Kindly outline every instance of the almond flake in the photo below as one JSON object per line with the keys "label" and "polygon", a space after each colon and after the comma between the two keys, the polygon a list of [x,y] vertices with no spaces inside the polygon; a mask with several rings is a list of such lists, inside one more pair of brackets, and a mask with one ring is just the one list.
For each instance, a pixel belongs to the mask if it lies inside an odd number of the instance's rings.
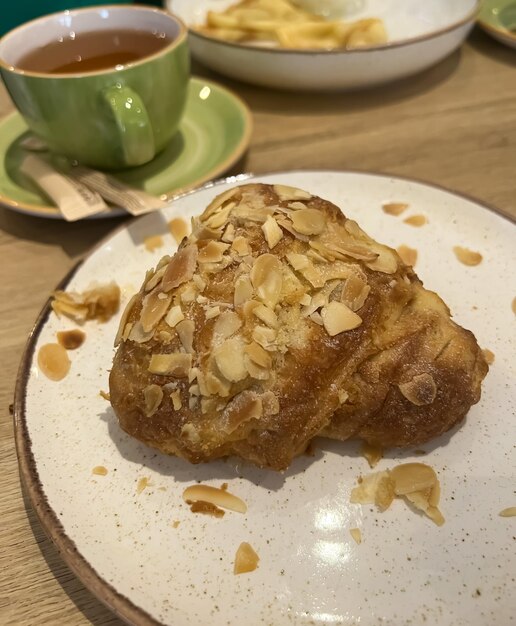
{"label": "almond flake", "polygon": [[435,471],[428,465],[421,463],[406,463],[396,466],[390,470],[390,475],[395,484],[394,490],[396,495],[404,495],[415,492],[422,491],[433,488],[437,481],[437,477]]}
{"label": "almond flake", "polygon": [[195,323],[191,320],[186,319],[179,322],[176,326],[176,330],[179,336],[182,345],[186,352],[190,354],[194,352],[193,345],[194,334],[195,328]]}
{"label": "almond flake", "polygon": [[106,476],[108,473],[108,471],[106,467],[102,466],[97,466],[92,469],[92,474],[102,476]]}
{"label": "almond flake", "polygon": [[124,310],[120,319],[119,325],[113,346],[117,347],[120,343],[125,332],[127,321],[132,310],[139,297],[139,294],[136,294],[131,297]]}
{"label": "almond flake", "polygon": [[197,264],[198,251],[197,246],[190,244],[178,250],[172,258],[167,266],[162,282],[162,287],[163,291],[167,292],[175,288],[191,279],[195,271]]}
{"label": "almond flake", "polygon": [[165,375],[172,376],[176,378],[185,378],[187,377],[192,364],[192,355],[176,352],[177,353],[161,354],[153,354],[150,359],[148,370],[151,373],[159,375]]}
{"label": "almond flake", "polygon": [[298,232],[305,235],[317,235],[322,233],[326,227],[326,219],[324,213],[316,209],[310,209],[301,209],[291,214],[291,219],[294,229]]}
{"label": "almond flake", "polygon": [[227,380],[223,381],[217,376],[213,373],[210,372],[206,374],[206,388],[210,395],[217,395],[221,397],[228,397],[231,387],[230,383]]}
{"label": "almond flake", "polygon": [[334,244],[330,242],[326,242],[326,248],[338,258],[348,257],[360,260],[369,261],[373,261],[378,258],[379,254],[362,246],[354,244]]}
{"label": "almond flake", "polygon": [[192,278],[192,280],[195,285],[200,292],[203,292],[206,287],[207,284],[205,280],[198,274],[194,274]]}
{"label": "almond flake", "polygon": [[277,332],[273,329],[261,326],[257,326],[253,329],[252,336],[253,340],[263,347],[266,350],[270,350],[275,349],[275,343],[277,336]]}
{"label": "almond flake", "polygon": [[359,528],[350,528],[350,533],[353,539],[357,544],[361,544],[362,540],[362,537],[361,532]]}
{"label": "almond flake", "polygon": [[228,190],[217,196],[214,199],[208,206],[203,213],[201,217],[202,220],[206,220],[221,207],[222,207],[225,202],[229,200],[237,193],[237,189],[232,188]]}
{"label": "almond flake", "polygon": [[95,286],[81,293],[73,292],[67,292],[59,290],[54,292],[51,306],[58,317],[62,314],[80,323],[92,319],[96,319],[101,322],[106,322],[118,311],[120,302],[120,289],[116,283],[112,282],[108,284]]}
{"label": "almond flake", "polygon": [[164,243],[162,238],[159,234],[154,236],[149,236],[144,239],[144,243],[145,247],[149,252],[153,252],[153,251],[162,247]]}
{"label": "almond flake", "polygon": [[231,245],[231,249],[236,252],[240,256],[245,256],[250,254],[251,252],[248,241],[245,237],[241,236],[237,236],[239,237],[235,237]]}
{"label": "almond flake", "polygon": [[225,251],[229,248],[229,244],[212,240],[207,243],[200,251],[198,255],[198,263],[217,263],[222,261],[223,255]]}
{"label": "almond flake", "polygon": [[214,350],[213,355],[217,366],[220,372],[225,379],[231,382],[237,382],[247,377],[247,370],[244,361],[244,343],[240,337],[234,337],[227,340],[220,346]]}
{"label": "almond flake", "polygon": [[245,346],[245,352],[253,362],[263,368],[270,368],[272,363],[271,357],[267,351],[256,342],[253,342]]}
{"label": "almond flake", "polygon": [[374,261],[366,262],[367,267],[373,270],[388,274],[393,274],[397,271],[398,267],[398,263],[395,255],[390,250],[386,248],[379,249],[379,254],[378,258]]}
{"label": "almond flake", "polygon": [[311,314],[310,314],[309,318],[315,323],[320,326],[323,326],[324,324],[323,318],[319,312],[315,312]]}
{"label": "almond flake", "polygon": [[226,228],[221,238],[223,242],[231,243],[234,241],[235,233],[235,228],[233,224],[229,223]]}
{"label": "almond flake", "polygon": [[277,222],[280,226],[286,230],[297,239],[306,243],[310,242],[309,241],[309,237],[302,234],[293,227],[292,222],[286,219],[279,219],[278,217]]}
{"label": "almond flake", "polygon": [[213,306],[215,307],[210,307],[206,310],[205,319],[207,320],[212,319],[218,316],[221,312],[220,306]]}
{"label": "almond flake", "polygon": [[42,373],[49,379],[53,381],[58,381],[63,379],[68,373],[70,369],[71,363],[66,350],[63,346],[57,343],[49,343],[40,347],[38,353],[38,365]]}
{"label": "almond flake", "polygon": [[244,501],[226,490],[221,489],[201,484],[196,484],[185,489],[183,493],[183,500],[188,503],[200,501],[208,502],[218,507],[240,513],[245,514],[247,511],[247,506]]}
{"label": "almond flake", "polygon": [[144,343],[148,341],[153,337],[154,333],[154,329],[145,332],[140,321],[137,321],[131,328],[128,337],[129,341],[133,341],[136,343]]}
{"label": "almond flake", "polygon": [[295,210],[303,209],[308,208],[305,206],[307,205],[303,203],[298,201],[293,201],[295,202],[291,202],[287,205],[288,207],[289,208]]}
{"label": "almond flake", "polygon": [[181,302],[185,303],[190,303],[195,301],[197,295],[197,291],[196,286],[192,283],[188,283],[183,289],[180,294]]}
{"label": "almond flake", "polygon": [[341,301],[348,306],[351,310],[355,312],[362,308],[370,292],[370,287],[360,276],[353,274],[347,278],[344,284],[341,295]]}
{"label": "almond flake", "polygon": [[156,411],[159,407],[162,401],[163,397],[163,390],[159,385],[151,384],[144,388],[143,392],[145,404],[145,415],[150,418]]}
{"label": "almond flake", "polygon": [[242,275],[237,278],[235,282],[234,297],[234,306],[236,307],[241,305],[248,301],[252,298],[253,294],[253,287],[250,279],[248,275]]}
{"label": "almond flake", "polygon": [[154,291],[150,293],[143,299],[143,303],[140,315],[140,321],[145,332],[152,331],[167,312],[171,302],[171,296],[163,293]]}
{"label": "almond flake", "polygon": [[428,223],[426,216],[422,215],[416,215],[405,218],[403,221],[407,224],[416,227],[420,227]]}
{"label": "almond flake", "polygon": [[272,309],[276,306],[280,298],[282,286],[282,266],[280,260],[275,256],[271,254],[264,254],[255,259],[250,275],[251,281],[256,293],[261,300]]}
{"label": "almond flake", "polygon": [[238,314],[232,311],[225,311],[219,315],[216,320],[213,331],[213,344],[216,345],[221,344],[226,339],[232,336],[242,326],[242,322]]}
{"label": "almond flake", "polygon": [[395,216],[398,216],[407,209],[409,205],[405,203],[393,202],[385,203],[382,206],[383,211],[387,214]]}
{"label": "almond flake", "polygon": [[277,195],[281,201],[298,200],[304,200],[309,199],[313,196],[311,194],[303,190],[294,187],[283,185],[277,184],[272,187]]}
{"label": "almond flake", "polygon": [[310,305],[312,300],[311,296],[307,293],[303,295],[299,301],[299,304],[305,306],[306,306]]}
{"label": "almond flake", "polygon": [[466,248],[458,246],[454,246],[453,250],[458,260],[465,265],[470,266],[477,266],[482,262],[483,258],[481,254],[477,252],[472,251]]}
{"label": "almond flake", "polygon": [[516,507],[509,507],[500,511],[499,516],[504,517],[515,517],[516,515]]}
{"label": "almond flake", "polygon": [[182,407],[182,403],[180,395],[180,391],[176,390],[169,394],[173,404],[173,407],[175,411],[179,411]]}
{"label": "almond flake", "polygon": [[185,319],[182,311],[181,306],[177,305],[170,309],[165,317],[165,321],[169,326],[173,328],[180,322]]}
{"label": "almond flake", "polygon": [[151,291],[158,285],[162,278],[166,270],[166,267],[162,267],[158,269],[153,273],[151,272],[152,276],[145,282],[144,291],[147,292]]}
{"label": "almond flake", "polygon": [[258,567],[259,557],[250,544],[246,542],[242,542],[237,550],[235,557],[233,574],[237,575],[254,571]]}
{"label": "almond flake", "polygon": [[246,368],[247,372],[251,378],[258,380],[265,380],[269,379],[270,375],[269,369],[261,366],[257,364],[246,354],[244,356],[244,364]]}
{"label": "almond flake", "polygon": [[415,266],[417,259],[417,250],[403,244],[398,247],[397,251],[403,262],[407,265],[413,267]]}
{"label": "almond flake", "polygon": [[266,306],[259,303],[253,310],[253,314],[266,324],[268,326],[272,328],[278,328],[278,320],[277,316],[273,310]]}
{"label": "almond flake", "polygon": [[409,382],[400,383],[398,386],[403,396],[416,406],[423,406],[431,404],[434,402],[437,392],[437,388],[433,377],[427,373],[414,376]]}
{"label": "almond flake", "polygon": [[236,202],[232,202],[227,204],[224,208],[220,209],[209,218],[206,222],[206,226],[210,228],[217,229],[225,225],[232,209],[236,206]]}
{"label": "almond flake", "polygon": [[310,263],[306,255],[302,254],[294,253],[287,253],[286,257],[288,261],[294,270],[298,271],[310,267]]}
{"label": "almond flake", "polygon": [[184,238],[188,236],[189,232],[189,226],[185,220],[181,218],[172,218],[168,223],[170,233],[178,245],[179,245]]}
{"label": "almond flake", "polygon": [[348,307],[343,303],[335,301],[331,301],[326,306],[322,308],[321,313],[325,329],[330,336],[334,336],[343,332],[354,329],[361,325],[362,319]]}
{"label": "almond flake", "polygon": [[283,237],[283,232],[276,220],[273,217],[269,216],[261,227],[268,245],[269,249],[273,249],[279,242]]}

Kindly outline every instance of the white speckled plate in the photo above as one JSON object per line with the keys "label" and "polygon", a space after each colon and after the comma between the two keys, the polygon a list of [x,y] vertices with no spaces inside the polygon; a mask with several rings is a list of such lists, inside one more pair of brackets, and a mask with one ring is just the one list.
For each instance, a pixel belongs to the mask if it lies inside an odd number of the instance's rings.
{"label": "white speckled plate", "polygon": [[[374,174],[306,171],[259,176],[257,180],[296,185],[333,201],[375,237],[394,246],[409,244],[420,252],[416,268],[427,286],[439,292],[449,304],[457,321],[474,331],[481,345],[494,351],[495,361],[484,384],[483,397],[460,428],[425,447],[427,456],[414,456],[414,450],[388,455],[376,469],[390,468],[401,459],[423,459],[437,470],[442,484],[442,508],[447,524],[439,528],[398,501],[386,512],[349,504],[350,491],[358,476],[370,470],[354,444],[322,441],[314,457],[300,457],[284,475],[243,465],[233,460],[197,466],[161,455],[123,434],[99,391],[106,388],[118,319],[104,325],[86,324],[86,343],[72,354],[70,375],[59,383],[49,381],[39,372],[36,356],[39,345],[55,340],[55,331],[74,326],[44,310],[31,337],[21,367],[15,402],[16,437],[22,476],[42,523],[75,573],[103,601],[130,623],[187,625],[214,624],[320,624],[480,626],[509,624],[516,612],[514,576],[516,519],[498,517],[499,510],[516,505],[515,317],[510,305],[516,294],[516,225],[474,201],[422,183]],[[201,211],[213,196],[239,181],[233,180],[182,197],[163,212],[134,221],[98,247],[63,284],[70,290],[84,290],[93,280],[115,280],[123,287],[124,301],[138,288],[146,269],[175,247],[169,235],[164,233],[165,246],[151,255],[142,244],[144,237],[167,232],[166,221],[176,215],[190,216]],[[221,519],[192,514],[182,500],[183,489],[197,480],[217,485],[228,481],[230,491],[242,497],[250,506],[246,515],[229,512]],[[249,541],[260,555],[260,566],[254,573],[233,576],[233,556],[241,541]],[[481,252],[484,261],[476,267],[461,266],[451,250],[457,244]],[[384,214],[380,206],[386,201],[408,202],[409,209],[399,218]],[[425,214],[429,224],[419,229],[403,223],[405,215]],[[356,546],[348,530],[356,526],[362,530],[363,543]],[[137,482],[144,476],[151,482],[138,496]],[[107,476],[92,476],[92,467],[106,466]]]}

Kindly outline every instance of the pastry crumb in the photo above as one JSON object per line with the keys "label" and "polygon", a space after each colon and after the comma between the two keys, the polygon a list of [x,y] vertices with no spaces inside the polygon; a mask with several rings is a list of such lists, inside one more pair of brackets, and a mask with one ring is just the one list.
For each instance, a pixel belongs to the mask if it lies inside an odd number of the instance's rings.
{"label": "pastry crumb", "polygon": [[68,373],[71,367],[71,363],[65,348],[61,345],[57,343],[50,343],[41,346],[38,352],[38,365],[41,371],[48,379],[56,382],[62,380]]}
{"label": "pastry crumb", "polygon": [[471,250],[460,246],[454,246],[453,250],[457,259],[463,264],[469,266],[477,266],[482,262],[483,258],[481,254],[477,252]]}
{"label": "pastry crumb", "polygon": [[394,216],[398,216],[402,213],[410,206],[406,203],[396,202],[390,202],[388,203],[384,203],[382,206],[383,211],[387,214]]}
{"label": "pastry crumb", "polygon": [[92,474],[102,476],[104,476],[108,474],[108,471],[106,467],[102,466],[97,466],[92,469]]}
{"label": "pastry crumb", "polygon": [[406,218],[402,221],[408,225],[415,227],[421,227],[428,223],[428,219],[423,215],[421,215],[417,214],[419,215],[414,215]]}
{"label": "pastry crumb", "polygon": [[144,244],[146,249],[150,252],[152,252],[162,247],[164,244],[163,238],[159,235],[155,235],[153,236],[149,236],[144,239]]}
{"label": "pastry crumb", "polygon": [[488,364],[488,365],[492,365],[494,363],[495,359],[495,354],[490,350],[486,348],[482,350],[485,359]]}
{"label": "pastry crumb", "polygon": [[378,446],[373,445],[363,441],[361,448],[361,452],[368,462],[370,467],[374,468],[383,457],[383,450]]}
{"label": "pastry crumb", "polygon": [[509,507],[500,511],[499,516],[504,517],[515,517],[516,515],[516,507]]}
{"label": "pastry crumb", "polygon": [[187,223],[184,219],[180,218],[174,218],[168,222],[169,231],[176,242],[179,245],[182,240],[189,235],[189,227]]}
{"label": "pastry crumb", "polygon": [[62,331],[58,331],[56,335],[58,343],[62,346],[67,350],[74,350],[80,347],[84,342],[86,338],[86,334],[82,330],[78,329],[71,329],[73,330]]}
{"label": "pastry crumb", "polygon": [[361,544],[362,542],[362,537],[361,530],[358,528],[350,528],[350,533],[353,539],[357,544]]}
{"label": "pastry crumb", "polygon": [[138,480],[138,481],[136,489],[137,493],[138,494],[140,494],[147,488],[145,487],[152,486],[148,477],[143,477]]}
{"label": "pastry crumb", "polygon": [[172,525],[173,528],[178,528],[179,524],[180,526],[180,521],[178,520],[174,520],[171,525]]}
{"label": "pastry crumb", "polygon": [[190,505],[191,512],[195,513],[199,513],[212,516],[217,518],[221,518],[225,515],[225,511],[210,502],[206,502],[201,500],[198,500]]}
{"label": "pastry crumb", "polygon": [[259,556],[248,542],[242,542],[236,552],[234,564],[234,574],[237,575],[254,571],[258,566]]}
{"label": "pastry crumb", "polygon": [[418,254],[417,250],[403,244],[396,249],[399,255],[404,263],[409,266],[414,267],[417,261]]}
{"label": "pastry crumb", "polygon": [[103,398],[105,400],[109,402],[110,402],[110,396],[109,392],[106,392],[102,390],[99,391],[99,396]]}

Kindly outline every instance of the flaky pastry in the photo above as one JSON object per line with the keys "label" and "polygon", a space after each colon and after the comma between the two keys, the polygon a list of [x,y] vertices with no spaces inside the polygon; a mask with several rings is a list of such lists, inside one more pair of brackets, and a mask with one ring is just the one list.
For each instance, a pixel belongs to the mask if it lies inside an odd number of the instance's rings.
{"label": "flaky pastry", "polygon": [[396,251],[371,239],[333,204],[307,192],[282,185],[250,184],[231,189],[218,196],[192,225],[192,234],[183,240],[174,257],[165,257],[146,277],[140,292],[130,301],[122,317],[116,340],[118,347],[110,377],[110,399],[123,430],[152,447],[197,463],[234,454],[259,466],[283,471],[319,435],[342,440],[357,436],[372,445],[384,447],[421,444],[447,431],[464,417],[472,404],[479,400],[482,380],[489,369],[472,333],[455,324],[445,303],[434,293],[425,289],[411,267],[404,264]]}

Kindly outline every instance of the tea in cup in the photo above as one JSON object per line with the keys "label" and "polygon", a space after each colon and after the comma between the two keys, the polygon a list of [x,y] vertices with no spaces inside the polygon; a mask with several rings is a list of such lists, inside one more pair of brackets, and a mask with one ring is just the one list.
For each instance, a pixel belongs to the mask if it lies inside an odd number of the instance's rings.
{"label": "tea in cup", "polygon": [[102,169],[119,169],[141,165],[153,159],[170,141],[177,131],[185,106],[190,68],[185,26],[179,19],[161,10],[149,7],[111,5],[66,11],[42,17],[15,28],[0,40],[0,72],[13,101],[31,130],[46,142],[50,149],[80,163]]}

